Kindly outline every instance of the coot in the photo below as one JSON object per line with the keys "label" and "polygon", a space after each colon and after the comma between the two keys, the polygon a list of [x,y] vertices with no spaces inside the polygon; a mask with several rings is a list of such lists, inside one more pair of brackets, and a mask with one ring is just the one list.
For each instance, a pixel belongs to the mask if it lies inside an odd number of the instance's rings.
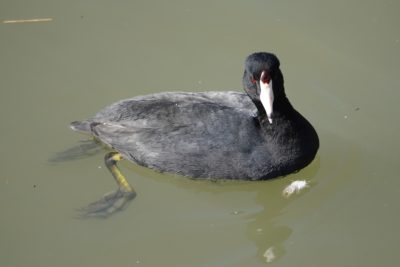
{"label": "coot", "polygon": [[107,154],[105,160],[119,187],[117,191],[104,197],[101,201],[96,202],[83,211],[90,215],[109,214],[119,209],[130,199],[135,196],[133,188],[129,185],[116,166],[116,162],[123,158],[158,171],[178,174],[195,178],[258,180],[271,178],[288,174],[303,168],[313,160],[319,147],[319,140],[316,132],[310,123],[298,112],[293,108],[285,94],[283,76],[279,67],[280,62],[273,53],[259,52],[250,55],[246,58],[243,79],[245,93],[233,92],[204,92],[200,93],[170,92],[141,96],[119,101],[105,108],[88,120],[70,123],[73,130],[89,133],[115,151]]}

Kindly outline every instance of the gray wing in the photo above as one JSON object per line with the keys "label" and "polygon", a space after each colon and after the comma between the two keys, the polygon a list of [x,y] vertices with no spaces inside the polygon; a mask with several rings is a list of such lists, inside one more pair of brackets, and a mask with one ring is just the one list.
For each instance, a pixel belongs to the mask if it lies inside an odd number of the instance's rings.
{"label": "gray wing", "polygon": [[90,120],[92,134],[122,154],[126,158],[145,166],[164,172],[171,172],[193,177],[208,177],[232,179],[237,178],[257,178],[257,164],[265,164],[265,158],[256,158],[252,155],[259,155],[258,149],[263,149],[263,145],[252,116],[255,111],[251,102],[245,94],[233,92],[209,92],[207,93],[166,93],[134,98],[118,102],[102,110]]}
{"label": "gray wing", "polygon": [[[154,123],[163,123],[167,124],[172,122],[176,122],[176,117],[170,115],[174,114],[179,115],[180,119],[184,119],[185,112],[188,112],[196,108],[196,105],[224,106],[240,110],[251,115],[255,114],[256,110],[254,105],[246,94],[237,92],[229,91],[231,92],[204,92],[200,93],[180,92],[173,92],[161,93],[136,97],[119,101],[105,108],[99,112],[90,120],[95,121],[132,121],[133,117],[137,122]],[[188,119],[192,119],[192,115],[188,114]]]}

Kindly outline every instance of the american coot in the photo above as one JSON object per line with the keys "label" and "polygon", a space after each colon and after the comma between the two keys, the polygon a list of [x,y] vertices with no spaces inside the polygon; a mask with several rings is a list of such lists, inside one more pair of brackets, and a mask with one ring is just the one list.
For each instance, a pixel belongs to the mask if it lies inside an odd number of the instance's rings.
{"label": "american coot", "polygon": [[195,178],[258,180],[271,178],[291,173],[308,165],[314,158],[319,146],[317,133],[309,122],[293,108],[285,94],[283,76],[279,67],[279,61],[275,54],[260,52],[249,55],[245,61],[243,83],[246,93],[232,92],[210,92],[194,93],[180,92],[152,94],[119,101],[103,109],[90,119],[71,123],[71,128],[77,131],[89,133],[116,151],[108,153],[105,158],[106,165],[110,170],[116,180],[119,187],[117,191],[90,205],[83,211],[88,215],[107,215],[123,207],[126,202],[135,196],[135,192],[117,168],[116,163],[123,158],[158,171],[178,174]]}

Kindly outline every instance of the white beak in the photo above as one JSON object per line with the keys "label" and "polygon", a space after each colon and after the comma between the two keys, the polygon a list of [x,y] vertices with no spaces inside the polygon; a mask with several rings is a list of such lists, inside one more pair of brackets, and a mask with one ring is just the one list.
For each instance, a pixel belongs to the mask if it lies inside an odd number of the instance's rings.
{"label": "white beak", "polygon": [[260,99],[263,106],[265,110],[267,115],[268,120],[272,125],[272,120],[273,106],[274,96],[272,86],[272,81],[271,79],[269,83],[264,83],[261,78],[260,81]]}

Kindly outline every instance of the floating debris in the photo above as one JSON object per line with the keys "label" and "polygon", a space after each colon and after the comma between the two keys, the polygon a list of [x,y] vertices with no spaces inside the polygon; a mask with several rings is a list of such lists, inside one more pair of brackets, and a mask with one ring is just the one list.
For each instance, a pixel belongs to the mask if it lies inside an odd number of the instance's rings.
{"label": "floating debris", "polygon": [[267,264],[268,263],[272,262],[275,258],[274,249],[275,248],[271,247],[267,249],[263,255],[263,257],[267,258],[266,259]]}
{"label": "floating debris", "polygon": [[238,215],[243,212],[239,211],[234,211],[230,213],[234,215]]}
{"label": "floating debris", "polygon": [[298,180],[294,181],[283,190],[282,194],[286,197],[290,197],[293,193],[297,193],[297,194],[302,190],[307,187],[309,187],[308,182],[305,180]]}
{"label": "floating debris", "polygon": [[3,23],[5,24],[22,23],[28,23],[45,22],[49,22],[53,20],[52,18],[39,18],[35,19],[28,19],[12,20],[4,20]]}

